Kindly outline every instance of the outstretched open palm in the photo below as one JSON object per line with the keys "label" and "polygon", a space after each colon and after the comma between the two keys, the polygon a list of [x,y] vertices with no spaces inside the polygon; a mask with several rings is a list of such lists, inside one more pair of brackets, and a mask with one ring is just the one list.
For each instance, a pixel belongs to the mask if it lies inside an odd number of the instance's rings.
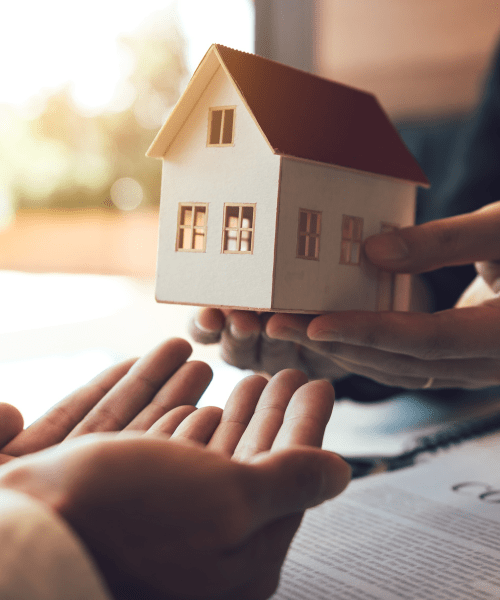
{"label": "outstretched open palm", "polygon": [[[0,469],[0,486],[27,493],[60,514],[78,535],[98,565],[115,598],[121,600],[141,597],[216,600],[257,600],[267,598],[276,588],[283,560],[305,510],[339,494],[348,484],[350,469],[340,457],[320,449],[324,431],[332,410],[335,395],[331,384],[325,381],[308,382],[303,372],[288,369],[277,374],[270,381],[258,375],[247,377],[235,388],[223,410],[216,407],[199,408],[181,402],[187,391],[196,396],[192,377],[170,377],[166,383],[151,385],[151,378],[123,377],[123,389],[136,392],[121,406],[119,394],[114,397],[115,408],[111,420],[106,417],[112,406],[98,403],[64,437],[61,445],[14,460]],[[168,350],[158,362],[158,349],[135,370],[144,374],[172,353]],[[18,452],[24,442],[21,433],[6,448]],[[40,437],[25,433],[24,439],[40,445]],[[79,434],[96,431],[114,433]],[[142,397],[134,403],[134,394]]]}

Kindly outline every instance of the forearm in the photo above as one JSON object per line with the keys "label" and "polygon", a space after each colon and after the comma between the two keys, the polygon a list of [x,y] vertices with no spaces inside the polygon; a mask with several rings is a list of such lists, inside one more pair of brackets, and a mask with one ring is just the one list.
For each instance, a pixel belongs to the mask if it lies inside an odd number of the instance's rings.
{"label": "forearm", "polygon": [[83,544],[65,522],[42,503],[24,494],[4,488],[0,488],[0,546],[2,550],[0,557],[0,597],[5,598],[37,598],[37,600],[66,600],[70,597],[74,600],[110,600],[110,596],[101,576]]}

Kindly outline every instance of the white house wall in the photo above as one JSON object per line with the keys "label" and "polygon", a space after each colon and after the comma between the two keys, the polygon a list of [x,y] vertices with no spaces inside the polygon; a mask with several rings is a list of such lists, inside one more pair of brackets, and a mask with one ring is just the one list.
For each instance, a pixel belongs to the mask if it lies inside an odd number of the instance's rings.
{"label": "white house wall", "polygon": [[[252,308],[270,308],[271,302],[277,201],[279,181],[279,157],[274,155],[223,70],[219,68],[172,144],[163,163],[156,295],[159,301],[202,305],[237,306]],[[253,254],[222,254],[223,208],[225,202],[256,203]],[[176,251],[176,237],[178,204],[194,202],[208,203],[206,252]],[[236,106],[234,145],[223,147],[207,147],[207,127],[209,107]]]}
{"label": "white house wall", "polygon": [[[274,310],[291,310],[311,312],[356,309],[377,310],[377,271],[362,260],[360,266],[339,264],[340,256],[342,215],[362,217],[364,221],[363,238],[380,232],[381,222],[404,226],[412,224],[414,217],[415,185],[408,183],[295,159],[283,158],[279,205],[277,252],[273,306]],[[301,208],[322,212],[319,260],[309,260],[297,257],[298,212]],[[408,295],[408,277],[397,279],[395,309],[407,309]]]}

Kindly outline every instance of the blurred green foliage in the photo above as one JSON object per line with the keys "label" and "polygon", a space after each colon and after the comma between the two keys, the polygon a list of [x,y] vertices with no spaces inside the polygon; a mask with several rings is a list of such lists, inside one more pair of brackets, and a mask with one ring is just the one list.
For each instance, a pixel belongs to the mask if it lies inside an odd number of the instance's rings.
{"label": "blurred green foliage", "polygon": [[134,65],[122,86],[125,96],[129,99],[127,108],[118,112],[105,112],[92,116],[82,114],[74,104],[69,89],[63,89],[45,100],[43,108],[35,118],[28,119],[13,107],[0,104],[0,202],[10,201],[16,208],[75,208],[100,207],[115,208],[110,191],[114,182],[122,178],[131,178],[140,184],[143,194],[141,207],[159,204],[160,192],[161,162],[144,156],[170,109],[178,99],[186,74],[183,50],[184,42],[173,24],[162,28],[150,23],[132,35],[119,41],[131,56]]}

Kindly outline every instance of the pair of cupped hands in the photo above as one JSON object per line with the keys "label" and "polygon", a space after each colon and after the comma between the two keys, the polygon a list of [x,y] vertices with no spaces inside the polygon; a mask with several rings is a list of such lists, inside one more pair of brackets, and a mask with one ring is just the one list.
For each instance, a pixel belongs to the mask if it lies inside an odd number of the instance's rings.
{"label": "pair of cupped hands", "polygon": [[[188,359],[192,349],[184,339],[169,340],[138,361],[132,360],[113,367],[54,407],[50,412],[24,431],[21,414],[9,404],[0,404],[0,487],[30,495],[63,518],[88,548],[115,598],[264,599],[275,591],[284,557],[306,509],[340,493],[348,484],[350,469],[338,455],[321,450],[322,437],[333,407],[334,390],[328,381],[352,371],[391,385],[419,388],[432,381],[434,387],[482,387],[499,383],[500,376],[500,202],[476,212],[367,239],[364,254],[377,266],[392,271],[418,273],[444,266],[475,262],[478,276],[454,309],[433,314],[344,312],[312,317],[277,314],[271,316],[203,309],[191,326],[193,338],[204,343],[220,342],[224,358],[234,365],[276,375],[269,380],[257,374],[245,379],[236,387],[223,410],[213,407],[194,407],[212,377],[209,366]],[[310,381],[297,367],[304,369],[317,381]]]}
{"label": "pair of cupped hands", "polygon": [[382,312],[342,311],[318,316],[225,311],[210,308],[201,310],[191,325],[191,334],[196,341],[203,343],[220,342],[223,358],[229,363],[244,369],[273,374],[286,367],[301,368],[312,378],[337,379],[351,373],[364,376],[386,385],[411,389],[426,388],[454,388],[471,389],[487,387],[500,384],[500,201],[474,212],[367,238],[364,245],[364,255],[374,265],[386,271],[419,274],[447,266],[475,264],[477,277],[464,292],[454,308],[430,314],[426,311],[426,298],[422,282],[415,276],[415,312]]}
{"label": "pair of cupped hands", "polygon": [[83,542],[116,600],[135,599],[259,600],[269,597],[276,588],[282,563],[305,510],[339,494],[347,485],[351,473],[347,464],[337,455],[321,450],[322,437],[333,407],[334,391],[329,381],[311,381],[299,370],[286,369],[269,380],[257,374],[246,378],[236,386],[224,408],[195,406],[211,379],[211,368],[201,361],[188,361],[192,348],[186,340],[172,338],[142,358],[114,366],[65,399],[25,430],[20,412],[9,404],[0,404],[0,490],[27,494],[63,519]]}

